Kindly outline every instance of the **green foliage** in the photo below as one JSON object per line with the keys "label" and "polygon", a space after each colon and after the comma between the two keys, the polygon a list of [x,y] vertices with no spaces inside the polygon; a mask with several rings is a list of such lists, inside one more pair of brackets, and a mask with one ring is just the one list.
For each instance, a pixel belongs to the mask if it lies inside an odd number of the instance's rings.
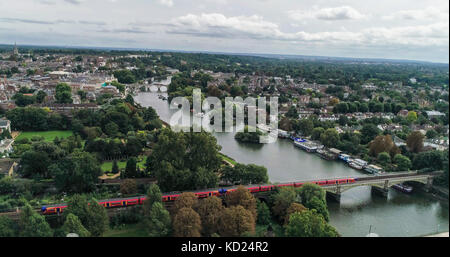
{"label": "green foliage", "polygon": [[9,218],[5,216],[0,216],[0,237],[13,237],[17,236],[18,232],[18,226],[14,221]]}
{"label": "green foliage", "polygon": [[393,160],[393,161],[397,166],[397,170],[400,171],[408,171],[412,166],[412,164],[409,158],[408,157],[401,154],[396,154]]}
{"label": "green foliage", "polygon": [[271,219],[270,210],[266,203],[261,201],[258,201],[257,204],[257,224],[263,225],[267,225],[269,224]]}
{"label": "green foliage", "polygon": [[158,181],[158,184],[163,191],[184,190],[206,188],[211,188],[216,186],[218,181],[218,177],[217,173],[221,165],[221,159],[218,155],[220,147],[217,143],[216,139],[210,134],[205,132],[199,133],[186,133],[182,132],[176,133],[170,130],[163,130],[158,138],[158,142],[154,148],[152,154],[148,157],[149,170],[155,171],[155,175]]}
{"label": "green foliage", "polygon": [[320,139],[323,144],[327,147],[331,148],[332,147],[336,147],[336,146],[338,143],[340,138],[338,132],[333,128],[329,128],[331,129],[327,129],[324,133],[321,134]]}
{"label": "green foliage", "polygon": [[70,86],[65,83],[59,83],[56,87],[55,93],[55,97],[57,101],[57,103],[71,103],[73,102],[71,90]]}
{"label": "green foliage", "polygon": [[315,209],[319,215],[320,214],[327,222],[329,219],[329,213],[327,208],[326,199],[326,193],[324,189],[319,186],[315,184],[305,184],[298,189],[298,194],[301,200],[301,203],[307,208],[311,210]]}
{"label": "green foliage", "polygon": [[298,199],[297,194],[294,188],[290,187],[284,187],[279,189],[279,191],[271,195],[272,211],[274,215],[279,221],[283,221],[285,218],[287,211],[287,210],[291,205],[293,203],[297,201]]}
{"label": "green foliage", "polygon": [[338,237],[339,235],[335,228],[328,224],[322,216],[317,214],[317,212],[314,208],[313,210],[307,210],[300,212],[292,213],[289,219],[289,222],[286,226],[285,230],[288,237]]}
{"label": "green foliage", "polygon": [[163,207],[162,203],[158,202],[154,202],[151,207],[149,215],[144,218],[144,224],[149,236],[154,237],[161,237],[168,236],[171,231],[171,220],[169,212]]}
{"label": "green foliage", "polygon": [[256,127],[254,132],[251,132],[251,128],[250,130],[249,126],[245,126],[244,131],[242,132],[237,132],[235,135],[235,139],[240,142],[245,143],[252,143],[259,144],[260,142],[260,136],[261,136],[265,135],[258,129]]}
{"label": "green foliage", "polygon": [[39,214],[27,203],[21,211],[19,222],[19,235],[23,237],[50,237],[54,234],[47,222],[46,223],[45,217]]}
{"label": "green foliage", "polygon": [[94,189],[99,177],[103,173],[98,162],[91,154],[86,152],[76,151],[57,162],[49,167],[49,171],[55,178],[55,182],[58,189],[73,192],[89,192]]}
{"label": "green foliage", "polygon": [[65,222],[62,228],[62,229],[66,235],[70,233],[75,233],[79,235],[81,237],[88,237],[90,236],[90,232],[83,226],[79,218],[73,214],[71,213],[67,215]]}
{"label": "green foliage", "polygon": [[234,167],[228,166],[225,167],[222,172],[222,179],[229,182],[233,184],[240,184],[244,185],[253,184],[262,184],[268,182],[268,177],[267,170],[264,166],[260,166],[252,164],[247,165],[243,164],[236,164]]}
{"label": "green foliage", "polygon": [[385,152],[382,152],[378,154],[377,160],[380,164],[384,166],[388,165],[391,161],[391,157],[390,157],[389,153]]}

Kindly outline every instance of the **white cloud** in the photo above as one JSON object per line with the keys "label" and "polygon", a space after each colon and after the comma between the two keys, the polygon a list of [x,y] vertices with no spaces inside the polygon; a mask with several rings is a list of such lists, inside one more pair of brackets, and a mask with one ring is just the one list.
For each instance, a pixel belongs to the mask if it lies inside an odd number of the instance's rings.
{"label": "white cloud", "polygon": [[311,18],[322,20],[350,20],[361,19],[366,16],[362,14],[357,10],[352,7],[348,6],[340,6],[342,7],[326,8],[319,9],[316,7],[311,10],[307,11],[298,10],[290,11],[289,10],[288,14],[290,18],[299,21],[306,19],[313,19]]}
{"label": "white cloud", "polygon": [[423,9],[409,10],[407,10],[399,11],[393,14],[389,15],[383,16],[383,19],[390,20],[394,19],[415,20],[436,20],[445,21],[445,19],[448,23],[449,17],[449,11],[448,6],[445,8],[439,8],[431,6]]}
{"label": "white cloud", "polygon": [[329,44],[347,44],[351,45],[356,44],[367,46],[394,45],[408,45],[415,46],[438,45],[448,45],[448,23],[436,23],[428,25],[391,27],[373,27],[364,29],[360,31],[350,31],[343,29],[339,31],[305,32],[307,31],[289,32],[282,32],[277,24],[267,21],[258,15],[229,17],[219,13],[197,15],[191,14],[174,19],[166,32],[174,34],[182,34],[200,37],[208,37],[264,39],[295,42],[313,42]]}
{"label": "white cloud", "polygon": [[173,0],[158,0],[158,2],[162,5],[169,6],[167,7],[172,7],[174,4]]}

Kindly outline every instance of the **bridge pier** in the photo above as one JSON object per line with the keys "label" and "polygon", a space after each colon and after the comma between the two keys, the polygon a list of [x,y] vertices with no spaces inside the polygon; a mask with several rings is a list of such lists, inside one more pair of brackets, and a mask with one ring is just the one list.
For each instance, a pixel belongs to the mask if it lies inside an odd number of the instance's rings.
{"label": "bridge pier", "polygon": [[388,197],[388,190],[387,188],[383,188],[375,186],[372,186],[371,189],[372,194],[375,194],[383,197],[386,198]]}
{"label": "bridge pier", "polygon": [[326,191],[326,196],[327,198],[337,202],[338,203],[340,203],[341,197],[341,193],[337,193],[329,191]]}
{"label": "bridge pier", "polygon": [[431,191],[433,184],[433,176],[432,178],[431,176],[427,178],[427,182],[424,188],[425,192],[429,193]]}

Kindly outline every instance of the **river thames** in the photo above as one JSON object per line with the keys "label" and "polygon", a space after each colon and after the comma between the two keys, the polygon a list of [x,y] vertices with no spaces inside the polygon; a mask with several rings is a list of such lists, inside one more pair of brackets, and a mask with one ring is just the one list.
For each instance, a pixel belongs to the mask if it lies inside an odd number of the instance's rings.
{"label": "river thames", "polygon": [[[342,193],[341,204],[329,200],[328,205],[330,216],[330,223],[339,231],[342,236],[351,237],[365,237],[368,233],[371,226],[371,232],[383,237],[402,237],[419,236],[449,231],[449,213],[448,202],[438,200],[426,193],[414,192],[409,195],[390,189],[387,199],[371,194],[371,187],[357,187]],[[355,170],[350,168],[342,162],[323,160],[315,154],[311,154],[294,147],[290,140],[278,139],[275,143],[260,145],[238,143],[234,138],[234,133],[214,133],[218,143],[222,148],[221,152],[233,158],[238,162],[247,164],[251,163],[264,166],[268,169],[269,181],[274,182],[287,182],[300,180],[321,179],[344,177],[356,177],[367,176],[364,172]],[[168,96],[164,93],[140,93],[135,97],[135,101],[145,107],[151,106],[155,109],[162,120],[169,122],[171,115],[178,110],[169,109],[169,102],[159,99],[159,95]]]}

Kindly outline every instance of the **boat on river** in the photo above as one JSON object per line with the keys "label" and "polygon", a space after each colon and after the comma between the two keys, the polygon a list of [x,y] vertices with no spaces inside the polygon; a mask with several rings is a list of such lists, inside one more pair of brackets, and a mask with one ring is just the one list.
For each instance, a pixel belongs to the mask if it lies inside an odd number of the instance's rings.
{"label": "boat on river", "polygon": [[391,187],[399,191],[406,193],[411,193],[413,191],[413,187],[407,185],[401,184],[396,184]]}

